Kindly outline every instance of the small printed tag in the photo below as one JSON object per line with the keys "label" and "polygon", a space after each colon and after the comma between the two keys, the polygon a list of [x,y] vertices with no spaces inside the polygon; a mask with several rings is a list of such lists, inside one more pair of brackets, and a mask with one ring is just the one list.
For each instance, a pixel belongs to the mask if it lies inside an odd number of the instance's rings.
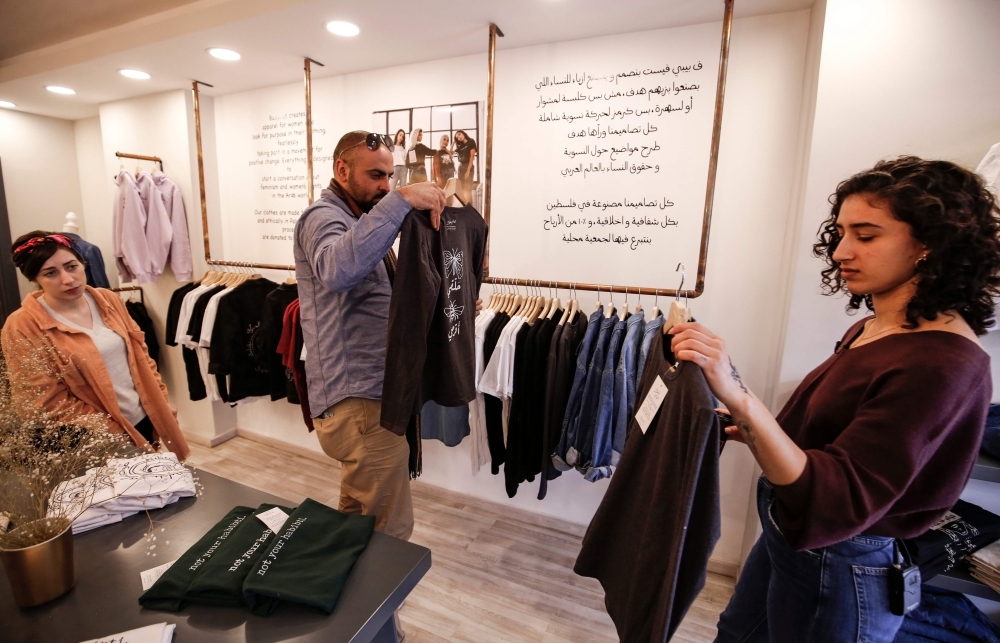
{"label": "small printed tag", "polygon": [[961,517],[953,512],[949,511],[934,525],[929,529],[934,530],[939,530],[949,524],[953,522],[961,519]]}
{"label": "small printed tag", "polygon": [[172,561],[156,567],[139,573],[140,574],[143,592],[147,591],[176,561]]}
{"label": "small printed tag", "polygon": [[661,405],[667,394],[668,390],[661,377],[657,376],[645,399],[641,405],[635,417],[641,429],[644,433],[648,430],[649,426]]}
{"label": "small printed tag", "polygon": [[277,507],[273,508],[256,516],[273,532],[278,533],[282,526],[290,516]]}

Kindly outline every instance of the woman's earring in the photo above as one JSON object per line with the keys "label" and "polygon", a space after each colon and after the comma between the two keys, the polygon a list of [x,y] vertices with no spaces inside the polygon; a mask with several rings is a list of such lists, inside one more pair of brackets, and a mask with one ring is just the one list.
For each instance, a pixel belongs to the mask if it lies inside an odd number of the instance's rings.
{"label": "woman's earring", "polygon": [[917,267],[919,267],[922,262],[926,261],[927,257],[927,255],[923,255],[925,256],[922,256],[916,260],[915,265]]}

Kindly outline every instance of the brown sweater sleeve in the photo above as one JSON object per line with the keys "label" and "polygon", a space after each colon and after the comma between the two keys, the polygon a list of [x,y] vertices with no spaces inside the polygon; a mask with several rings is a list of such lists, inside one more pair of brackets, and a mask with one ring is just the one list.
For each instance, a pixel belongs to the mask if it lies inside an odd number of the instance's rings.
{"label": "brown sweater sleeve", "polygon": [[[923,524],[951,506],[961,493],[975,460],[991,390],[989,363],[967,350],[950,354],[916,349],[895,351],[888,366],[878,367],[848,425],[833,442],[820,449],[806,449],[807,465],[801,477],[791,485],[775,486],[777,519],[787,543],[796,551],[826,546],[866,532],[901,537],[913,534],[887,532],[927,529]],[[828,399],[810,400],[810,412],[822,414],[824,406],[841,403],[831,392],[836,386],[825,388]],[[928,473],[946,471],[946,479],[938,478],[935,494],[925,493]],[[873,351],[872,360],[884,360],[886,355]]]}

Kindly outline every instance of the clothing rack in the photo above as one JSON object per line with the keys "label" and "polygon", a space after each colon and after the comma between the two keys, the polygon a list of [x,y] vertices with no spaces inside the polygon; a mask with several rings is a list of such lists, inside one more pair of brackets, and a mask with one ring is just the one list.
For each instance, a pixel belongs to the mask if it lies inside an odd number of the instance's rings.
{"label": "clothing rack", "polygon": [[140,302],[144,304],[144,296],[143,289],[139,286],[127,286],[123,287],[111,288],[112,291],[119,293],[133,291],[138,291],[140,296]]}
{"label": "clothing rack", "polygon": [[[199,80],[192,81],[193,107],[195,123],[198,173],[205,259],[206,263],[211,266],[224,266],[289,271],[294,272],[294,265],[286,265],[215,260],[211,259],[211,254],[205,180],[201,124],[199,84],[212,88],[214,86]],[[312,170],[313,166],[311,102],[311,63],[324,64],[307,57],[304,60],[304,72],[306,100],[307,149],[307,168],[309,172],[307,194],[310,205],[312,202],[313,191]]]}
{"label": "clothing rack", "polygon": [[161,173],[163,170],[163,162],[160,157],[154,156],[140,155],[120,152],[116,152],[115,156],[119,158],[126,158],[150,161],[155,162],[159,164]]}
{"label": "clothing rack", "polygon": [[[682,296],[695,298],[703,294],[708,255],[709,237],[717,173],[719,148],[732,25],[734,0],[724,0],[725,4],[721,44],[721,51],[713,125],[704,213],[695,290],[663,289],[643,287],[565,282],[531,279],[509,279],[489,276],[489,240],[486,249],[484,263],[484,283],[503,284],[518,286],[550,286],[554,288],[627,293],[646,295]],[[492,131],[494,100],[496,37],[503,35],[495,24],[490,24],[488,66],[488,81],[484,205],[484,219],[490,225],[491,207]]]}

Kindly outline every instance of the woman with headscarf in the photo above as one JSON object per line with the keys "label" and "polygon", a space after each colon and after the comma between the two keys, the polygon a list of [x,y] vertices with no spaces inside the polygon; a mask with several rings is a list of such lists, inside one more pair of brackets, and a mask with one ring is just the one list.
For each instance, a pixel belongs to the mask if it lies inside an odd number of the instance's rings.
{"label": "woman with headscarf", "polygon": [[422,143],[423,133],[422,128],[415,128],[411,134],[410,139],[410,146],[406,158],[406,166],[409,172],[409,175],[407,184],[426,182],[428,179],[425,163],[426,157],[434,155],[434,151]]}

